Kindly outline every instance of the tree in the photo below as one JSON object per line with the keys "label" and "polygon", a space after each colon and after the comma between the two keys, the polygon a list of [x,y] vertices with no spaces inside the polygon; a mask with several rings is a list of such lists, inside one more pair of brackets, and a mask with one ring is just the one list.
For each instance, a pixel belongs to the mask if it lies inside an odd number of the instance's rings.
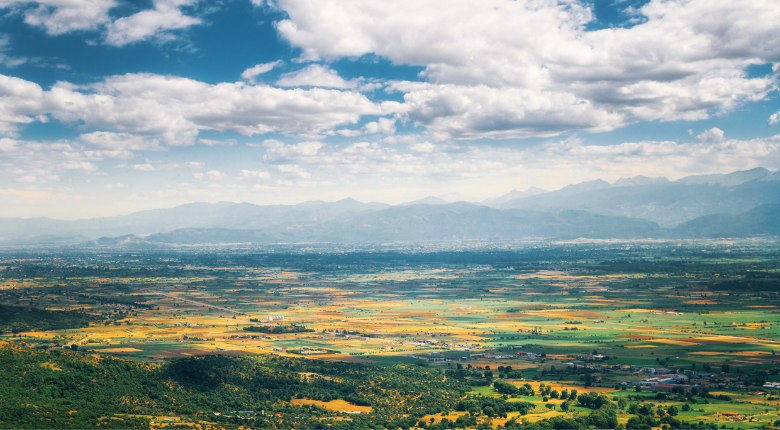
{"label": "tree", "polygon": [[571,401],[575,401],[577,398],[578,393],[576,389],[575,389],[571,390],[571,391],[568,399]]}
{"label": "tree", "polygon": [[78,346],[78,345],[74,343],[70,346],[71,350],[76,351],[77,351],[79,347]]}
{"label": "tree", "polygon": [[570,405],[570,404],[568,401],[564,401],[560,406],[561,410],[565,412],[568,412]]}
{"label": "tree", "polygon": [[691,406],[687,403],[682,405],[681,409],[686,412],[691,410]]}
{"label": "tree", "polygon": [[670,416],[677,416],[679,413],[679,411],[677,407],[673,405],[672,405],[668,407],[666,411]]}
{"label": "tree", "polygon": [[722,367],[721,371],[724,373],[730,373],[730,366],[727,364],[723,364]]}

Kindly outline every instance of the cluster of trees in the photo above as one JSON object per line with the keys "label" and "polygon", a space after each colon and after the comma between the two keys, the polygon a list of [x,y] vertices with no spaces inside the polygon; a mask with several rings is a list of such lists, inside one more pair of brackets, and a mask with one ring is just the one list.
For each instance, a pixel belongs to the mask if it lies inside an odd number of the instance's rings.
{"label": "cluster of trees", "polygon": [[533,423],[524,423],[514,418],[506,422],[505,429],[512,430],[522,429],[526,430],[549,429],[585,429],[589,428],[604,429],[615,429],[618,425],[617,416],[613,406],[605,406],[584,416],[570,417],[557,416],[549,419],[543,420]]}
{"label": "cluster of trees", "polygon": [[502,398],[477,396],[471,396],[459,402],[455,407],[455,411],[465,411],[472,415],[484,414],[491,418],[495,417],[506,418],[509,412],[520,412],[520,415],[526,415],[530,409],[534,409],[534,405],[528,402],[518,401],[509,402]]}
{"label": "cluster of trees", "polygon": [[81,311],[52,311],[23,306],[0,305],[0,334],[10,332],[14,334],[27,331],[48,331],[81,328],[89,327],[90,320],[94,320],[94,317]]}
{"label": "cluster of trees", "polygon": [[244,331],[264,333],[280,334],[283,333],[293,333],[314,332],[315,330],[306,327],[302,325],[290,324],[285,325],[267,326],[251,326],[243,327]]}

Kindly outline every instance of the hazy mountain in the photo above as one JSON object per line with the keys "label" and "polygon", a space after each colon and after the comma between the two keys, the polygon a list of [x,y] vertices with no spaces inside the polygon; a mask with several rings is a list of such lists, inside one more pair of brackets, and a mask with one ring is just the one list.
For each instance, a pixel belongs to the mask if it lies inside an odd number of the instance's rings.
{"label": "hazy mountain", "polygon": [[242,243],[315,242],[348,243],[415,242],[447,240],[509,240],[527,238],[634,238],[647,237],[658,230],[657,224],[643,220],[598,215],[580,211],[566,211],[551,213],[517,210],[501,210],[468,203],[455,203],[443,205],[426,205],[422,204],[397,206],[347,219],[307,225],[289,225],[257,230],[205,229],[182,229],[150,236],[144,240],[153,243],[180,244],[215,243]]}
{"label": "hazy mountain", "polygon": [[173,208],[142,211],[122,216],[66,221],[43,218],[29,219],[0,219],[0,236],[5,242],[23,240],[45,235],[67,236],[72,235],[82,235],[89,239],[105,236],[110,237],[126,235],[146,235],[170,231],[183,228],[209,228],[254,229],[265,228],[284,223],[316,223],[379,210],[390,206],[382,203],[362,203],[349,198],[335,202],[312,201],[296,205],[283,205],[263,206],[246,203],[237,203],[223,202],[213,204],[205,203],[196,203],[181,205]]}
{"label": "hazy mountain", "polygon": [[481,202],[486,205],[491,206],[499,205],[506,202],[517,199],[542,194],[547,192],[547,190],[535,187],[530,187],[524,191],[513,190],[506,194],[496,197],[486,199]]}
{"label": "hazy mountain", "polygon": [[458,202],[473,202],[476,200],[459,192],[448,193],[443,195],[435,196],[441,199],[451,203]]}
{"label": "hazy mountain", "polygon": [[733,186],[742,184],[754,180],[761,180],[773,176],[772,172],[762,167],[744,171],[739,171],[727,174],[695,175],[682,178],[674,182],[681,184],[688,185],[701,184],[715,184],[723,186]]}
{"label": "hazy mountain", "polygon": [[628,178],[621,178],[612,184],[612,187],[637,186],[665,184],[671,181],[664,177],[652,178],[641,176],[637,176]]}
{"label": "hazy mountain", "polygon": [[678,237],[741,237],[761,235],[780,235],[780,204],[766,204],[736,215],[726,214],[715,214],[703,216],[681,224],[673,230],[673,236]]}
{"label": "hazy mountain", "polygon": [[530,237],[558,238],[563,237],[625,238],[655,236],[705,237],[712,236],[745,236],[776,233],[777,206],[780,202],[780,173],[759,168],[727,174],[690,176],[671,182],[664,178],[633,177],[619,179],[613,184],[600,180],[573,184],[551,193],[534,187],[522,192],[515,190],[502,196],[485,200],[484,205],[462,202],[450,203],[440,197],[428,197],[402,205],[392,206],[381,203],[362,203],[350,198],[335,202],[310,201],[295,205],[259,205],[227,202],[186,204],[172,208],[142,211],[121,216],[65,221],[45,218],[23,219],[14,218],[0,219],[0,244],[66,244],[98,239],[92,244],[119,246],[133,244],[200,243],[254,242],[259,243],[290,242],[356,242],[467,239],[497,240]]}
{"label": "hazy mountain", "polygon": [[[649,183],[645,180],[633,181],[619,181],[612,185],[602,181],[592,181],[568,186],[558,190],[539,195],[512,200],[496,206],[505,209],[513,208],[544,211],[570,209],[582,210],[595,213],[645,219],[655,222],[664,227],[674,227],[679,224],[705,215],[717,213],[736,214],[760,205],[770,203],[780,203],[780,181],[772,179],[780,176],[765,169],[754,169],[749,171],[737,172],[726,175],[710,175],[690,176],[677,181],[667,182],[662,180]],[[631,186],[617,186],[631,182],[639,184]]]}
{"label": "hazy mountain", "polygon": [[427,205],[442,205],[449,204],[450,202],[439,197],[430,196],[402,204],[402,206],[416,205],[420,204]]}

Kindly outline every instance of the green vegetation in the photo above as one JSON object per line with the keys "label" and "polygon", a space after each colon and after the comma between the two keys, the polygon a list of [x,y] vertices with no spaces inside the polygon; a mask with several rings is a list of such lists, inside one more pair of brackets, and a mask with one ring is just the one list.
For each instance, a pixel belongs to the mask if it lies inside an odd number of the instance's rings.
{"label": "green vegetation", "polygon": [[53,311],[38,309],[31,307],[12,306],[0,304],[0,334],[5,333],[17,333],[29,331],[50,331],[89,327],[90,316],[84,312],[72,311]]}
{"label": "green vegetation", "polygon": [[[207,356],[175,360],[166,364],[151,364],[61,351],[45,352],[5,345],[0,352],[0,428],[84,428],[98,425],[119,428],[136,427],[145,428],[157,416],[175,415],[228,427],[247,425],[258,428],[317,428],[321,426],[354,428],[377,427],[408,427],[425,415],[453,409],[466,390],[464,386],[444,379],[439,371],[413,366],[372,367],[350,363],[317,361],[265,355],[246,357]],[[372,414],[352,415],[332,412],[322,408],[291,405],[290,401],[297,398],[327,402],[338,399],[360,406],[372,406]],[[334,418],[349,416],[352,421],[347,423]],[[239,419],[240,411],[254,411]]]}

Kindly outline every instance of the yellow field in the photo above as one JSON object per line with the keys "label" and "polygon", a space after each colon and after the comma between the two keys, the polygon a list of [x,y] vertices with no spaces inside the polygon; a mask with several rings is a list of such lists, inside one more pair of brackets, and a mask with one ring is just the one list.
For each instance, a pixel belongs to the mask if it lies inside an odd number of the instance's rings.
{"label": "yellow field", "polygon": [[325,408],[332,411],[339,412],[362,413],[369,413],[373,411],[373,408],[369,406],[358,406],[342,400],[335,400],[327,402],[305,399],[292,399],[290,403],[294,405],[314,405]]}

